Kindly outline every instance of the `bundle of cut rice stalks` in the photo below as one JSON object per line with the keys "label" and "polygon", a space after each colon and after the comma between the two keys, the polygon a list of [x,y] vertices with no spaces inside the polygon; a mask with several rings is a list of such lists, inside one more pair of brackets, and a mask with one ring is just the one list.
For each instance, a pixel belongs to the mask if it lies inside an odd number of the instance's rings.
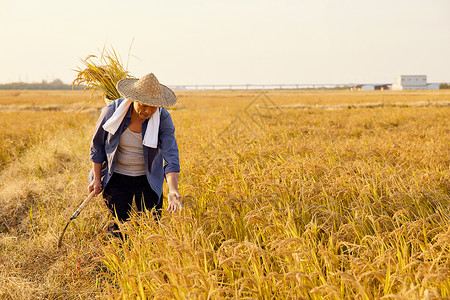
{"label": "bundle of cut rice stalks", "polygon": [[84,68],[78,68],[76,71],[77,75],[72,83],[72,87],[81,85],[85,86],[84,90],[92,90],[91,98],[96,90],[103,92],[105,101],[107,103],[121,97],[116,88],[116,84],[119,80],[132,77],[123,65],[114,49],[108,50],[104,48],[99,58],[95,55],[90,55],[82,61]]}

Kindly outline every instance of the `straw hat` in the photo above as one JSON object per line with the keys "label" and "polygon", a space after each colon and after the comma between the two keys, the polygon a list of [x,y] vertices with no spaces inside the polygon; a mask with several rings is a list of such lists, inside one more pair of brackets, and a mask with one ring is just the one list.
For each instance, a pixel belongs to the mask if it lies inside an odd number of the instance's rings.
{"label": "straw hat", "polygon": [[153,73],[151,73],[139,78],[141,79],[131,78],[123,79],[118,81],[116,86],[119,93],[124,97],[128,99],[137,101],[147,105],[162,107],[169,107],[174,106],[177,102],[177,98],[173,91],[167,87],[159,83],[159,82]]}

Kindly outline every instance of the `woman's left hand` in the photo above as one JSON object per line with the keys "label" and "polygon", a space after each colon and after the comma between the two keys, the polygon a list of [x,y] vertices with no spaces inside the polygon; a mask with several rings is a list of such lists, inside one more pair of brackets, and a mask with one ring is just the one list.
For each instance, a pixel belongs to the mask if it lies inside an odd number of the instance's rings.
{"label": "woman's left hand", "polygon": [[172,213],[174,213],[178,211],[181,211],[183,207],[181,201],[181,197],[180,193],[176,190],[174,191],[169,191],[168,196],[168,208],[167,210]]}

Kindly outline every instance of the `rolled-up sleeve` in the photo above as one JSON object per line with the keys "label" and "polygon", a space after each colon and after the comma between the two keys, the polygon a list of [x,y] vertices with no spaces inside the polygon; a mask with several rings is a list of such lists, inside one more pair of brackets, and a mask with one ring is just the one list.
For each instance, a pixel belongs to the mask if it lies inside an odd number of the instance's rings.
{"label": "rolled-up sleeve", "polygon": [[104,107],[102,110],[96,125],[95,131],[91,142],[90,151],[90,160],[95,163],[103,163],[106,159],[105,143],[107,134],[103,128],[103,124],[105,123],[108,118],[108,111],[109,111],[108,107]]}
{"label": "rolled-up sleeve", "polygon": [[167,110],[163,109],[161,111],[160,131],[159,138],[160,149],[162,153],[164,161],[164,175],[165,175],[171,172],[180,172],[179,153],[177,142],[175,138],[175,127],[171,117]]}

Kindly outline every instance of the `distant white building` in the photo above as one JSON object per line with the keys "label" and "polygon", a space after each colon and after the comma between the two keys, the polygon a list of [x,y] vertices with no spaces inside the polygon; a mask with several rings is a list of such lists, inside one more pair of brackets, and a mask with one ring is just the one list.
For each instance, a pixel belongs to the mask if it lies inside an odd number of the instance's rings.
{"label": "distant white building", "polygon": [[429,83],[431,84],[427,84],[427,89],[432,90],[439,90],[440,88],[439,84],[435,83]]}
{"label": "distant white building", "polygon": [[427,76],[425,75],[399,75],[397,78],[396,83],[395,81],[392,85],[392,90],[424,90],[429,89],[428,85],[427,84]]}
{"label": "distant white building", "polygon": [[373,90],[375,89],[374,85],[368,84],[366,84],[362,86],[361,89],[362,90],[368,91]]}

